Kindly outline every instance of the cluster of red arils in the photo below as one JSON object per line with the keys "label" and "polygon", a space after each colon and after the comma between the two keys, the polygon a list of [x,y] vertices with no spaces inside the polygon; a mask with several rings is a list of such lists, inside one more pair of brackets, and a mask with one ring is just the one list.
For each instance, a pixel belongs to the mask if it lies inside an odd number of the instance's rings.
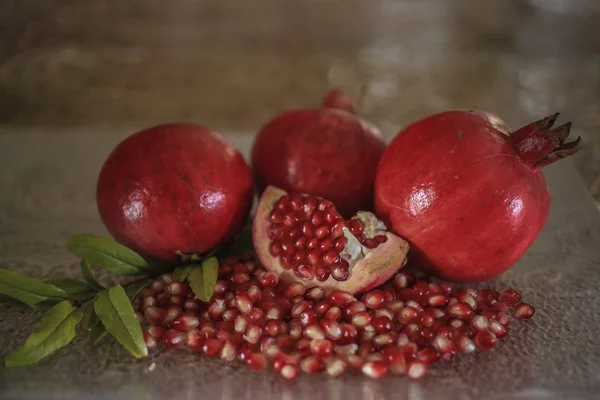
{"label": "cluster of red arils", "polygon": [[149,350],[155,350],[161,343],[170,348],[186,347],[228,361],[238,360],[252,370],[263,370],[269,364],[287,380],[295,379],[300,371],[310,374],[323,373],[337,377],[349,369],[355,369],[370,377],[380,378],[390,374],[406,374],[414,379],[424,375],[429,365],[439,360],[450,360],[459,354],[492,349],[497,341],[508,334],[511,322],[510,313],[517,319],[528,319],[534,315],[534,307],[521,301],[520,293],[511,288],[498,292],[492,289],[455,288],[448,284],[402,272],[380,287],[357,297],[342,291],[327,293],[319,286],[306,288],[300,283],[284,284],[278,282],[278,276],[260,267],[252,253],[241,259],[231,259],[221,265],[214,295],[208,303],[199,302],[187,284],[173,280],[170,274],[163,275],[141,293],[138,317],[144,326],[144,339]]}

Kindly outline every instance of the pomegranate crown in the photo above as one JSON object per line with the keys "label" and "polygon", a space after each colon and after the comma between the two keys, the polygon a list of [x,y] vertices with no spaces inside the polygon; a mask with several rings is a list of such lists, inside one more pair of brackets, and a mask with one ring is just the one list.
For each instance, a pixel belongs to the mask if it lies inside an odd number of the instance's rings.
{"label": "pomegranate crown", "polygon": [[547,117],[529,124],[512,133],[509,140],[515,150],[526,164],[535,169],[540,169],[556,161],[564,158],[576,153],[579,149],[580,137],[571,142],[567,142],[568,137],[572,126],[571,122],[552,128],[560,113],[556,113]]}

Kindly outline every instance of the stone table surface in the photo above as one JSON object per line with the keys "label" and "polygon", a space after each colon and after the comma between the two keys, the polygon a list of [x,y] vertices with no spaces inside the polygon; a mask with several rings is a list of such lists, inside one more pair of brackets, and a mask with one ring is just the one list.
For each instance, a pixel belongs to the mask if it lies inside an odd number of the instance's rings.
{"label": "stone table surface", "polygon": [[[165,398],[354,399],[600,399],[600,218],[594,201],[600,189],[600,3],[594,0],[550,0],[504,1],[458,0],[394,1],[327,0],[230,2],[139,0],[106,1],[96,0],[7,0],[0,3],[0,266],[42,278],[77,274],[77,261],[64,249],[68,235],[79,232],[106,233],[95,211],[94,183],[104,158],[121,139],[138,129],[160,122],[189,120],[220,130],[247,155],[255,131],[274,114],[285,109],[314,105],[329,86],[340,86],[356,96],[364,85],[363,115],[380,126],[389,141],[404,124],[433,112],[459,107],[491,110],[515,127],[557,111],[574,123],[573,134],[583,136],[586,145],[579,155],[544,169],[554,202],[548,223],[535,244],[511,271],[490,283],[494,287],[517,287],[538,310],[533,320],[511,325],[512,333],[493,350],[435,365],[430,375],[417,383],[398,376],[375,381],[351,373],[338,380],[305,376],[290,384],[268,371],[256,373],[183,351],[163,352],[137,362],[111,341],[93,348],[83,338],[34,367],[10,370],[0,367],[0,399],[161,399]],[[40,313],[0,306],[0,357],[20,345],[39,320]]]}

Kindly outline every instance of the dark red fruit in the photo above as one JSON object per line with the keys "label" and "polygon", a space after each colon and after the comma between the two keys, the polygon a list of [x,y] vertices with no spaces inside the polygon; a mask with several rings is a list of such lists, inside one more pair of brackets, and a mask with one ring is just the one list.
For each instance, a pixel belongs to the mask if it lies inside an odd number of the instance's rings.
{"label": "dark red fruit", "polygon": [[253,185],[251,172],[240,153],[219,134],[194,124],[166,124],[147,129],[128,137],[115,148],[105,162],[99,177],[97,188],[97,205],[104,224],[117,241],[147,256],[172,261],[177,261],[176,252],[189,253],[205,253],[231,240],[238,232],[248,217],[253,197]]}
{"label": "dark red fruit", "polygon": [[385,144],[379,131],[374,127],[356,116],[353,102],[338,91],[334,90],[325,95],[324,108],[289,111],[279,115],[269,122],[259,131],[252,149],[252,165],[258,187],[262,193],[269,185],[279,187],[289,192],[307,193],[329,199],[346,219],[358,211],[368,211],[373,209],[373,185],[377,164],[385,148]]}
{"label": "dark red fruit", "polygon": [[404,128],[388,146],[378,167],[375,185],[375,204],[378,215],[393,232],[407,239],[411,244],[414,260],[442,278],[462,282],[478,282],[496,277],[512,266],[532,244],[545,224],[550,209],[550,196],[546,182],[541,172],[542,167],[576,152],[579,139],[567,144],[571,123],[552,128],[557,114],[511,132],[504,122],[492,114],[467,110],[453,110],[427,117]]}

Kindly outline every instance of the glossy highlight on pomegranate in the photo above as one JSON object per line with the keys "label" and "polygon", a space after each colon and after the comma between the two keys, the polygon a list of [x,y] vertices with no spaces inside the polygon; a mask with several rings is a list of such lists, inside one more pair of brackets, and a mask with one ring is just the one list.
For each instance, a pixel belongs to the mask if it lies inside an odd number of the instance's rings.
{"label": "glossy highlight on pomegranate", "polygon": [[282,190],[274,187],[268,187],[261,197],[253,223],[253,242],[258,256],[265,268],[278,274],[280,280],[286,282],[298,281],[304,284],[310,283],[321,286],[327,290],[339,289],[354,293],[366,291],[386,281],[404,265],[409,245],[400,238],[386,231],[385,225],[369,212],[360,212],[350,220],[344,220],[330,201],[316,196],[294,193],[289,194]]}
{"label": "glossy highlight on pomegranate", "polygon": [[358,211],[371,211],[373,207],[373,186],[376,168],[385,146],[381,133],[375,126],[357,117],[355,103],[335,88],[325,96],[322,108],[295,110],[282,113],[271,120],[259,131],[253,144],[251,156],[253,170],[258,188],[261,193],[270,185],[279,187],[289,192],[305,193],[329,199],[346,219]]}
{"label": "glossy highlight on pomegranate", "polygon": [[103,165],[97,184],[97,204],[100,215],[107,229],[116,240],[145,256],[174,262],[178,260],[177,252],[203,254],[227,243],[237,234],[247,219],[253,200],[253,181],[250,169],[239,152],[219,134],[201,126],[181,123],[161,125],[138,132],[125,139],[113,150]]}
{"label": "glossy highlight on pomegranate", "polygon": [[489,113],[470,110],[453,110],[426,117],[401,130],[385,151],[378,168],[375,185],[375,203],[377,214],[393,232],[405,238],[411,243],[412,259],[439,277],[457,282],[476,282],[494,278],[509,269],[527,250],[543,228],[550,210],[550,192],[541,171],[544,166],[575,153],[579,139],[566,143],[571,127],[570,123],[552,128],[558,114],[527,125],[516,131],[511,131],[501,119]]}

